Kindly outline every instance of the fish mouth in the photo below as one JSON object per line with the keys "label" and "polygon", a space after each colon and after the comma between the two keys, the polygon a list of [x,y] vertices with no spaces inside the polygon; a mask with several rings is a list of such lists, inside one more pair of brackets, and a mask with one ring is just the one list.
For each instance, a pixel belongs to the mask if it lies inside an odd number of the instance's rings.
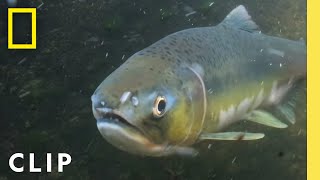
{"label": "fish mouth", "polygon": [[118,126],[122,128],[128,129],[132,129],[132,131],[135,131],[140,133],[143,134],[143,132],[141,131],[135,126],[129,122],[128,118],[125,118],[119,111],[108,108],[93,108],[93,113],[97,121],[97,125],[99,126],[99,124],[109,124],[114,126]]}
{"label": "fish mouth", "polygon": [[102,118],[97,119],[97,123],[106,122],[104,123],[118,124],[120,126],[127,126],[131,128],[133,128],[137,130],[139,129],[133,125],[132,124],[128,122],[128,120],[124,118],[121,114],[114,112],[109,112],[102,116]]}
{"label": "fish mouth", "polygon": [[156,144],[146,137],[146,135],[134,125],[118,111],[107,108],[93,108],[93,113],[97,121],[97,127],[100,133],[105,140],[114,146],[121,150],[128,152],[132,154],[154,156],[162,156],[163,152],[166,151],[166,145]]}

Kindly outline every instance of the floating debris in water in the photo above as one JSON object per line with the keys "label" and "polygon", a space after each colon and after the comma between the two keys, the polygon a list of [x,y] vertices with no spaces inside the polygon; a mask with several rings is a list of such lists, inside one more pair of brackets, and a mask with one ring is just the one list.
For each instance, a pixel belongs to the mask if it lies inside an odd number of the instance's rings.
{"label": "floating debris in water", "polygon": [[212,178],[215,178],[216,176],[216,174],[212,175]]}
{"label": "floating debris in water", "polygon": [[80,118],[77,116],[74,117],[69,120],[70,123],[74,122]]}
{"label": "floating debris in water", "polygon": [[99,41],[99,38],[95,37],[90,37],[90,38],[85,41],[88,42],[95,42]]}
{"label": "floating debris in water", "polygon": [[95,138],[91,140],[87,146],[85,150],[85,152],[88,152],[90,149],[92,145],[95,141],[96,139]]}
{"label": "floating debris in water", "polygon": [[44,4],[43,0],[42,2],[41,0],[41,4],[37,6],[37,9],[40,9]]}
{"label": "floating debris in water", "polygon": [[236,155],[232,161],[232,164],[234,164],[237,158]]}
{"label": "floating debris in water", "polygon": [[216,173],[215,173],[214,169],[211,169],[210,171],[209,169],[208,176],[209,179],[214,179],[216,177]]}
{"label": "floating debris in water", "polygon": [[124,39],[128,39],[128,42],[143,42],[143,40],[141,36],[142,35],[134,31],[130,31],[129,34],[126,34],[121,37]]}
{"label": "floating debris in water", "polygon": [[185,7],[183,8],[186,13],[185,16],[187,17],[192,15],[196,13],[196,12],[192,7],[185,5],[187,6],[183,6]]}
{"label": "floating debris in water", "polygon": [[22,98],[30,94],[32,92],[28,91],[26,92],[25,92],[20,95],[19,94],[19,98]]}
{"label": "floating debris in water", "polygon": [[25,123],[25,128],[27,128],[31,127],[31,124],[29,120],[28,119]]}
{"label": "floating debris in water", "polygon": [[196,13],[196,11],[191,11],[193,12],[190,12],[184,15],[187,17]]}
{"label": "floating debris in water", "polygon": [[27,59],[26,57],[22,58],[18,63],[18,65],[20,65],[24,63]]}

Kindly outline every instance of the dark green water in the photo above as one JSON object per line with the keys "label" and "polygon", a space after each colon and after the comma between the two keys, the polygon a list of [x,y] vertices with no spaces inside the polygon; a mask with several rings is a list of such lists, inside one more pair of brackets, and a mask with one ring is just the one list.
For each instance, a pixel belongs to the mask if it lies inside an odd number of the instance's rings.
{"label": "dark green water", "polygon": [[[44,4],[37,10],[37,50],[7,50],[6,13],[5,1],[0,1],[0,161],[0,180],[23,179],[150,179],[189,180],[193,179],[242,180],[254,179],[261,180],[306,180],[306,125],[305,100],[297,110],[298,120],[296,124],[282,130],[246,123],[235,125],[231,129],[246,130],[253,129],[257,132],[266,132],[266,137],[262,140],[250,142],[215,142],[208,148],[209,142],[195,145],[200,151],[200,156],[193,158],[172,157],[154,158],[134,156],[120,151],[107,143],[100,135],[96,127],[96,121],[92,115],[90,96],[103,79],[134,53],[170,33],[190,27],[214,25],[218,23],[235,7],[241,4],[245,5],[254,20],[260,27],[263,33],[295,40],[306,39],[306,0],[217,0],[213,1],[201,0],[164,0],[160,1],[142,0],[131,1],[127,0],[43,0]],[[8,167],[8,159],[14,152],[36,152],[36,166],[42,167],[45,172],[46,162],[45,152],[53,152],[55,159],[58,152],[68,152],[72,157],[72,162],[63,173],[14,173]],[[42,1],[20,0],[18,7],[37,7]],[[186,17],[185,15],[193,10],[198,13]],[[53,171],[58,167],[54,160]],[[28,158],[24,160],[27,171]]]}

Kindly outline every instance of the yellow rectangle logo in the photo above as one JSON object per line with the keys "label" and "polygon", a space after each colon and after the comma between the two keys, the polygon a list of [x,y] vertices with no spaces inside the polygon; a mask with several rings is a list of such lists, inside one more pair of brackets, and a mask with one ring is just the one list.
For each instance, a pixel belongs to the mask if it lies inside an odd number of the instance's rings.
{"label": "yellow rectangle logo", "polygon": [[[8,49],[36,49],[36,8],[8,8]],[[13,44],[13,14],[16,13],[31,13],[32,31],[31,29],[32,35],[32,39],[31,44]]]}

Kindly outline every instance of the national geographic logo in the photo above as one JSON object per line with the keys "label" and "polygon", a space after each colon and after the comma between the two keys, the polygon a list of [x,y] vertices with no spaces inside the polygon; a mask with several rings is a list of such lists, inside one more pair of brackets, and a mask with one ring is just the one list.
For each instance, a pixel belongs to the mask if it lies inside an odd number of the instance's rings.
{"label": "national geographic logo", "polygon": [[[8,49],[36,49],[36,8],[8,8]],[[31,38],[30,36],[31,33]]]}

